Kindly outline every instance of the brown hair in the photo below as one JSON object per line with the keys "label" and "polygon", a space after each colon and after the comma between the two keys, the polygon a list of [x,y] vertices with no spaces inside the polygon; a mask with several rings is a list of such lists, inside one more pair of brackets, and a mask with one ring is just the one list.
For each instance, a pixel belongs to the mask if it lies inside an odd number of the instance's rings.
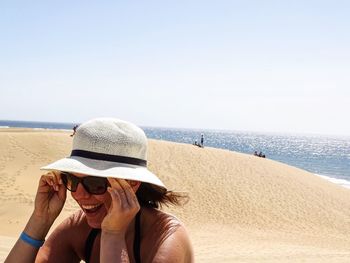
{"label": "brown hair", "polygon": [[160,208],[164,205],[168,206],[170,205],[181,206],[187,203],[189,199],[188,194],[180,192],[169,191],[164,188],[151,184],[142,182],[139,188],[136,193],[137,198],[139,203],[141,207],[147,207]]}

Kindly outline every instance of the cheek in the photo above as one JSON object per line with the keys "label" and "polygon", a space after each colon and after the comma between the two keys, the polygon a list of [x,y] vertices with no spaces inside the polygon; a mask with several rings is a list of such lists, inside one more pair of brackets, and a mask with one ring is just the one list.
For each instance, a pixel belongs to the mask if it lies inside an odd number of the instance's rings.
{"label": "cheek", "polygon": [[109,208],[111,204],[111,197],[109,193],[109,192],[104,193],[106,194],[100,195],[94,195],[95,199],[102,203],[103,203]]}
{"label": "cheek", "polygon": [[[101,195],[89,195],[91,196],[87,199],[93,199],[105,204],[109,208],[111,204],[111,197],[109,193],[107,191],[105,194]],[[71,192],[71,194],[72,198],[78,202],[80,200],[80,196],[75,193],[77,192]]]}

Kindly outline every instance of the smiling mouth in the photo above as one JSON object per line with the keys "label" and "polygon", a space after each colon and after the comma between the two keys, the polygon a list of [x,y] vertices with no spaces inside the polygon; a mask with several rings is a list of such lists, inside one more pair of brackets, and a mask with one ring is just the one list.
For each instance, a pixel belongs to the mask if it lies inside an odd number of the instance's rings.
{"label": "smiling mouth", "polygon": [[103,205],[104,204],[99,204],[97,205],[81,205],[82,208],[85,213],[89,213],[88,214],[97,212]]}

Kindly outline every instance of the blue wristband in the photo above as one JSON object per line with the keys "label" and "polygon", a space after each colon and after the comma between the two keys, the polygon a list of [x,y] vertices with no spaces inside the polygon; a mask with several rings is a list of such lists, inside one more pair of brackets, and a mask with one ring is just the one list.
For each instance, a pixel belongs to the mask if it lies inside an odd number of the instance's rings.
{"label": "blue wristband", "polygon": [[45,240],[38,240],[34,239],[29,236],[24,232],[22,232],[20,236],[20,239],[26,243],[36,248],[39,248],[44,244]]}

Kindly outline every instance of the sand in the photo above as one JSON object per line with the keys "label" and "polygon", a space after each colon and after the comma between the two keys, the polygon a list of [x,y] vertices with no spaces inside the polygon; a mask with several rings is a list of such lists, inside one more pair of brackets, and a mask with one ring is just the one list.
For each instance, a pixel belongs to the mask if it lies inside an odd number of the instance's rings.
{"label": "sand", "polygon": [[[163,209],[174,214],[186,224],[194,248],[196,262],[350,262],[350,190],[327,181],[303,170],[274,161],[240,153],[207,147],[201,148],[190,145],[153,140],[149,140],[149,168],[159,176],[169,189],[189,192],[190,200],[184,207]],[[41,174],[39,167],[52,161],[70,155],[71,139],[68,132],[25,129],[0,129],[0,261],[2,262],[25,225],[32,211],[38,179]],[[78,208],[73,199],[69,196],[63,211],[57,220],[56,224]]]}

